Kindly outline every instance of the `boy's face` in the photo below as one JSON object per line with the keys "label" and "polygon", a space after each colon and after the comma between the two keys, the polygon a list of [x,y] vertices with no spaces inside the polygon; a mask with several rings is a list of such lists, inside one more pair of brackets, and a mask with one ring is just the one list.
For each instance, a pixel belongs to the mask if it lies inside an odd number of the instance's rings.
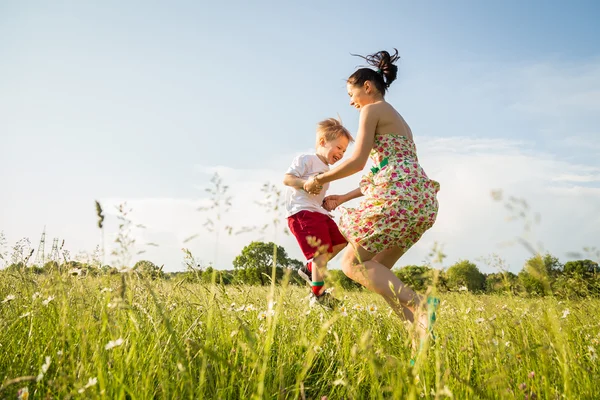
{"label": "boy's face", "polygon": [[318,153],[326,160],[327,164],[332,165],[343,158],[343,156],[348,146],[349,140],[345,136],[341,136],[331,141],[325,141],[325,139],[321,139],[319,143]]}

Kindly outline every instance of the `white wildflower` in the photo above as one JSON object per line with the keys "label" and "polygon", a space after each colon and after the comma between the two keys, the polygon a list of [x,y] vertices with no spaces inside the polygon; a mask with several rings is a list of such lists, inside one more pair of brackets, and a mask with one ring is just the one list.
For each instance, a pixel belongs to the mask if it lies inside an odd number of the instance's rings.
{"label": "white wildflower", "polygon": [[392,337],[391,338],[391,334],[388,334],[386,340],[389,341],[390,341]]}
{"label": "white wildflower", "polygon": [[359,312],[363,310],[363,306],[359,304],[355,304],[353,307],[353,311],[354,310]]}
{"label": "white wildflower", "polygon": [[111,288],[105,287],[99,292],[101,293],[110,292],[114,291]]}
{"label": "white wildflower", "polygon": [[468,288],[467,287],[463,285],[464,286],[459,287],[458,290],[459,291],[468,291]]}
{"label": "white wildflower", "polygon": [[246,305],[246,306],[244,311],[248,312],[249,311],[255,311],[256,309],[256,308],[253,304],[250,304]]}
{"label": "white wildflower", "polygon": [[262,321],[262,320],[266,319],[267,315],[267,312],[266,311],[262,311],[257,315],[258,319]]}
{"label": "white wildflower", "polygon": [[313,348],[314,352],[317,353],[317,354],[322,352],[322,347],[317,345],[316,344]]}
{"label": "white wildflower", "polygon": [[469,314],[471,310],[470,306],[469,309],[468,307],[465,311],[465,314]]}
{"label": "white wildflower", "polygon": [[41,381],[48,370],[51,363],[51,358],[48,356],[45,357],[45,362],[42,366],[40,372],[36,378],[36,382],[37,382]]}
{"label": "white wildflower", "polygon": [[36,292],[32,295],[32,299],[34,300],[40,297],[41,297],[41,293],[40,292]]}
{"label": "white wildflower", "polygon": [[487,320],[490,321],[490,322],[495,320],[497,317],[494,313],[494,315]]}
{"label": "white wildflower", "polygon": [[478,307],[476,310],[480,312],[483,312],[484,311],[484,307]]}
{"label": "white wildflower", "polygon": [[453,398],[453,394],[448,387],[449,386],[444,386],[442,390],[438,393],[441,395],[448,396],[446,397]]}
{"label": "white wildflower", "polygon": [[347,314],[347,310],[346,306],[340,306],[339,311],[341,315],[345,317],[345,316],[349,315]]}
{"label": "white wildflower", "polygon": [[570,314],[570,310],[569,309],[565,309],[563,312],[563,313],[561,318],[563,319],[568,318],[566,317]]}
{"label": "white wildflower", "polygon": [[485,319],[483,318],[479,318],[474,321],[478,324],[479,324],[485,321]]}
{"label": "white wildflower", "polygon": [[505,345],[506,347],[510,347],[511,343],[510,341],[506,341]]}
{"label": "white wildflower", "polygon": [[5,299],[1,302],[3,303],[7,303],[15,299],[16,298],[15,295],[10,294],[5,297]]}
{"label": "white wildflower", "polygon": [[230,337],[232,338],[238,334],[238,332],[239,331],[235,330],[230,333]]}
{"label": "white wildflower", "polygon": [[108,344],[105,345],[105,349],[108,350],[109,350],[115,347],[120,346],[124,343],[124,339],[120,338],[114,341],[109,341]]}
{"label": "white wildflower", "polygon": [[376,314],[378,309],[376,305],[372,304],[367,307],[367,311],[371,314]]}
{"label": "white wildflower", "polygon": [[53,296],[49,296],[48,298],[43,301],[42,300],[42,304],[45,306],[49,306],[48,305],[51,301],[55,299],[55,297]]}
{"label": "white wildflower", "polygon": [[28,400],[29,396],[29,392],[28,387],[24,387],[20,389],[19,389],[17,393],[17,399],[20,400]]}
{"label": "white wildflower", "polygon": [[87,384],[83,387],[78,390],[78,393],[83,393],[87,389],[90,387],[95,386],[97,383],[97,378],[95,377],[89,379]]}

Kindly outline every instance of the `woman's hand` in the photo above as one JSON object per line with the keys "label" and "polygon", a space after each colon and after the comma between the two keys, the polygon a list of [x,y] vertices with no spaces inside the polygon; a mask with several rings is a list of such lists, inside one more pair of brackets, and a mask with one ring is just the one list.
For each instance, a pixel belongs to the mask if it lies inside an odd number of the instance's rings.
{"label": "woman's hand", "polygon": [[320,183],[316,181],[315,176],[311,176],[303,185],[303,189],[310,194],[314,195],[319,194],[323,187],[321,183]]}

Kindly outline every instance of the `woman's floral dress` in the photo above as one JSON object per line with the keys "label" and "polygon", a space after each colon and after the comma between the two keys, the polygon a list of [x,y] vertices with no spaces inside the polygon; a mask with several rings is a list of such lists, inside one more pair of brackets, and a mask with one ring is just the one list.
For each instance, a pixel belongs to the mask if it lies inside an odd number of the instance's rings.
{"label": "woman's floral dress", "polygon": [[433,226],[438,212],[438,203],[436,196],[439,189],[439,183],[429,178],[419,164],[414,142],[402,135],[387,134],[376,136],[373,149],[369,155],[375,163],[371,173],[364,176],[360,183],[360,188],[365,197],[357,208],[348,208],[340,207],[341,215],[339,226],[341,231],[349,241],[356,243],[370,252],[377,253],[395,246],[400,247],[404,253],[421,238],[424,232]]}

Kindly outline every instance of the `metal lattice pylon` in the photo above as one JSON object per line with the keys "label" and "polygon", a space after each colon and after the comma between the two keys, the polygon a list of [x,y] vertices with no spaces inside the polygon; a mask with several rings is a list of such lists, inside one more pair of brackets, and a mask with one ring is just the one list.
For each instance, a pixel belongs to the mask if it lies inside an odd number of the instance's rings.
{"label": "metal lattice pylon", "polygon": [[59,245],[58,247],[59,240],[58,238],[54,238],[50,255],[50,260],[55,262],[60,263],[60,258]]}
{"label": "metal lattice pylon", "polygon": [[45,263],[45,237],[46,233],[45,230],[45,226],[40,240],[40,242],[37,251],[35,262],[35,266],[36,265],[40,267],[43,267]]}

